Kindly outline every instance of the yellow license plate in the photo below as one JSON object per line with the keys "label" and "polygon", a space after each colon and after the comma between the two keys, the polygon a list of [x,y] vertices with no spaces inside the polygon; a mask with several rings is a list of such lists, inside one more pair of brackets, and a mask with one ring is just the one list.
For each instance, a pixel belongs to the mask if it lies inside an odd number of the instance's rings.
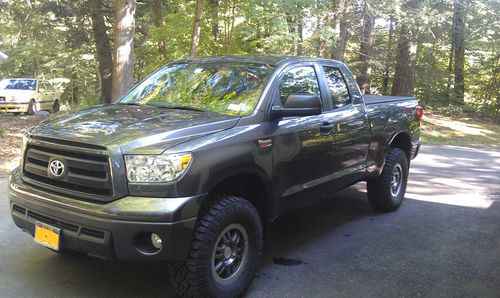
{"label": "yellow license plate", "polygon": [[35,242],[54,250],[57,251],[59,250],[60,236],[60,229],[37,221],[35,228],[35,236],[34,238]]}

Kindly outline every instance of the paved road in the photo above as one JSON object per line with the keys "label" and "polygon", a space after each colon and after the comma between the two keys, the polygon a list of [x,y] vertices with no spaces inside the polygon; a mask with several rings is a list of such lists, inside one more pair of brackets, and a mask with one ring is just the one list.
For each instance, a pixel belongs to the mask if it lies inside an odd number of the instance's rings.
{"label": "paved road", "polygon": [[[368,207],[363,183],[346,189],[329,200],[324,200],[281,218],[271,226],[266,249],[257,276],[248,293],[248,297],[277,297],[442,296],[475,296],[492,297],[500,295],[500,149],[480,149],[445,146],[426,146],[412,165],[407,199],[398,211],[390,214],[376,214]],[[0,179],[0,297],[40,296],[44,297],[77,296],[107,297],[112,296],[174,296],[168,281],[168,272],[162,264],[107,262],[92,258],[74,259],[58,256],[34,243],[30,237],[15,228],[8,216],[6,179]]]}

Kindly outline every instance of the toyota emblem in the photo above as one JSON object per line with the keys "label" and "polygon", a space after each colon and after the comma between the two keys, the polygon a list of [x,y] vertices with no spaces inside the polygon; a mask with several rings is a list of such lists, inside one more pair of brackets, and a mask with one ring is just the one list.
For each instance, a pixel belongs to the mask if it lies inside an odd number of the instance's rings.
{"label": "toyota emblem", "polygon": [[65,170],[65,166],[64,163],[59,160],[55,159],[50,162],[49,169],[50,174],[56,178],[60,178],[64,174]]}

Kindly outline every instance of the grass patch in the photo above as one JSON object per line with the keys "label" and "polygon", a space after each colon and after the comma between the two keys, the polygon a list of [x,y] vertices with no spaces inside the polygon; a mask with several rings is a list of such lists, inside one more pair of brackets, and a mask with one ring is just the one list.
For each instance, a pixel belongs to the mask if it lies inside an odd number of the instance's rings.
{"label": "grass patch", "polygon": [[469,118],[458,118],[430,113],[426,113],[423,119],[421,129],[421,141],[426,144],[451,145],[478,146],[500,146],[500,125],[485,121],[482,121]]}
{"label": "grass patch", "polygon": [[4,127],[1,124],[0,126],[0,137],[6,137],[7,133],[8,133],[8,129]]}

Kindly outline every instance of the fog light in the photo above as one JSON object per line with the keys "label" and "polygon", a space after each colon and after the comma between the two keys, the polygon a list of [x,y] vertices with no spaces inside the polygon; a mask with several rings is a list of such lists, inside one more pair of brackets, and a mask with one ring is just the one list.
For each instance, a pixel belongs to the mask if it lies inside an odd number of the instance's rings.
{"label": "fog light", "polygon": [[153,246],[157,249],[161,249],[162,247],[162,239],[157,234],[153,233],[151,235],[151,241]]}

